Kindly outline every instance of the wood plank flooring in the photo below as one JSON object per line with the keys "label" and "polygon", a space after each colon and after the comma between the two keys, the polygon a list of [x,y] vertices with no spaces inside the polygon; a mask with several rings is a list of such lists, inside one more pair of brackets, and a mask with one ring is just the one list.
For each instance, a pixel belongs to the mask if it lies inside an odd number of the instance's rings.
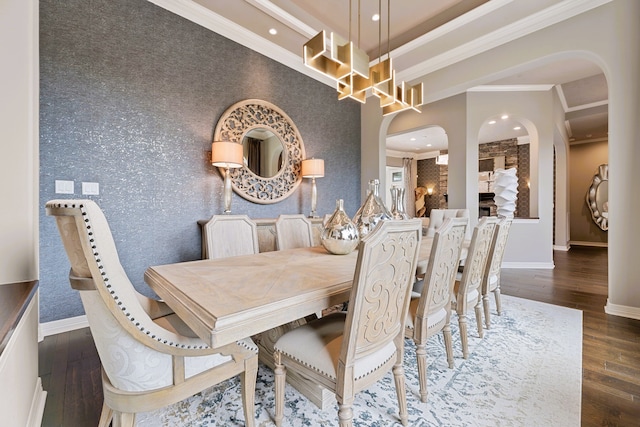
{"label": "wood plank flooring", "polygon": [[[609,426],[640,427],[640,321],[606,315],[603,310],[607,296],[607,249],[575,247],[567,252],[555,251],[554,256],[555,270],[521,269],[502,269],[502,286],[503,294],[515,296],[583,310],[583,348],[582,427]],[[48,393],[42,427],[56,427],[97,426],[102,403],[102,397],[99,360],[89,330],[83,329],[45,338],[39,345],[40,359],[40,373],[44,388]]]}

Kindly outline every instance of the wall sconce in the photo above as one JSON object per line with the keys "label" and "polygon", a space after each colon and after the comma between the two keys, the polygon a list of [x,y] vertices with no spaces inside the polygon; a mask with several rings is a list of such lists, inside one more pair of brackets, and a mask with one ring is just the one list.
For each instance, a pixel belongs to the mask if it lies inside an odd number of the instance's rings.
{"label": "wall sconce", "polygon": [[217,167],[224,168],[224,214],[231,214],[231,191],[230,168],[239,168],[243,166],[243,145],[238,143],[223,141],[214,141],[212,144],[212,151],[211,164]]}
{"label": "wall sconce", "polygon": [[429,187],[428,186],[427,191],[428,196],[432,196],[433,195],[433,191],[434,191],[433,187]]}
{"label": "wall sconce", "polygon": [[303,160],[301,164],[301,173],[303,178],[312,178],[312,194],[311,211],[309,217],[312,218],[318,218],[316,211],[317,205],[317,197],[316,178],[324,177],[324,160],[312,158]]}

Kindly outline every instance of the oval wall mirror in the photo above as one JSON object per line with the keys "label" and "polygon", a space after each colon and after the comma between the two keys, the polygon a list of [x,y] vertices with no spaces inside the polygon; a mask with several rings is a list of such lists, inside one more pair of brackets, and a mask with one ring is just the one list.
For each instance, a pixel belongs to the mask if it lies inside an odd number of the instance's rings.
{"label": "oval wall mirror", "polygon": [[595,174],[586,196],[586,202],[589,208],[593,220],[598,227],[604,231],[608,231],[608,164],[601,164]]}
{"label": "oval wall mirror", "polygon": [[303,141],[296,126],[286,113],[271,103],[257,99],[248,99],[235,104],[225,111],[216,125],[214,140],[235,142],[243,145],[244,155],[244,167],[230,170],[230,177],[233,190],[242,197],[250,201],[261,204],[269,204],[278,202],[291,195],[300,183],[302,178],[300,173],[301,163],[305,156]]}

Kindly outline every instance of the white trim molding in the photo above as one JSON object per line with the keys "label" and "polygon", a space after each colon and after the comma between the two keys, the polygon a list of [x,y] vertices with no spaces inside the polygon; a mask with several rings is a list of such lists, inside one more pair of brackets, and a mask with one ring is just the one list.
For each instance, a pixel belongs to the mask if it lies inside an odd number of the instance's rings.
{"label": "white trim molding", "polygon": [[40,336],[45,337],[75,330],[81,329],[89,326],[89,324],[86,315],[80,316],[42,323],[40,325]]}
{"label": "white trim molding", "polygon": [[553,245],[553,250],[563,251],[565,252],[570,250],[571,246],[569,245],[564,246],[558,245]]}
{"label": "white trim molding", "polygon": [[548,263],[546,262],[503,262],[502,268],[513,269],[554,269],[555,267],[553,262]]}
{"label": "white trim molding", "polygon": [[607,299],[607,303],[604,309],[605,313],[608,314],[623,317],[640,320],[640,307],[635,307],[619,305],[611,303],[609,299]]}
{"label": "white trim molding", "polygon": [[597,247],[601,247],[608,248],[608,243],[606,242],[600,242],[580,241],[575,241],[571,240],[569,243],[570,247],[571,245],[578,246]]}

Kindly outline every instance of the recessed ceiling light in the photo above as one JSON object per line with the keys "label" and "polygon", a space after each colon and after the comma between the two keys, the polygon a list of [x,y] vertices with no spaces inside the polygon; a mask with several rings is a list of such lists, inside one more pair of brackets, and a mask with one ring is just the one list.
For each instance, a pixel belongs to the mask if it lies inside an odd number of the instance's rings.
{"label": "recessed ceiling light", "polygon": [[270,30],[269,28],[269,32],[271,35],[275,35],[277,34],[277,30],[275,28],[271,28]]}
{"label": "recessed ceiling light", "polygon": [[380,15],[378,14],[374,14],[371,19],[373,20],[371,21],[379,21],[380,19]]}
{"label": "recessed ceiling light", "polygon": [[509,117],[509,116],[505,114],[506,115],[502,115],[501,118],[501,119],[505,120],[503,119],[508,119]]}
{"label": "recessed ceiling light", "polygon": [[417,138],[414,137],[410,138],[410,141],[415,141],[416,139]]}
{"label": "recessed ceiling light", "polygon": [[430,144],[425,145],[428,147],[431,147],[433,145],[429,143]]}
{"label": "recessed ceiling light", "polygon": [[495,124],[497,122],[494,120],[492,120],[487,123],[491,124]]}
{"label": "recessed ceiling light", "polygon": [[519,130],[522,128],[519,126],[517,126],[512,129],[514,130]]}

